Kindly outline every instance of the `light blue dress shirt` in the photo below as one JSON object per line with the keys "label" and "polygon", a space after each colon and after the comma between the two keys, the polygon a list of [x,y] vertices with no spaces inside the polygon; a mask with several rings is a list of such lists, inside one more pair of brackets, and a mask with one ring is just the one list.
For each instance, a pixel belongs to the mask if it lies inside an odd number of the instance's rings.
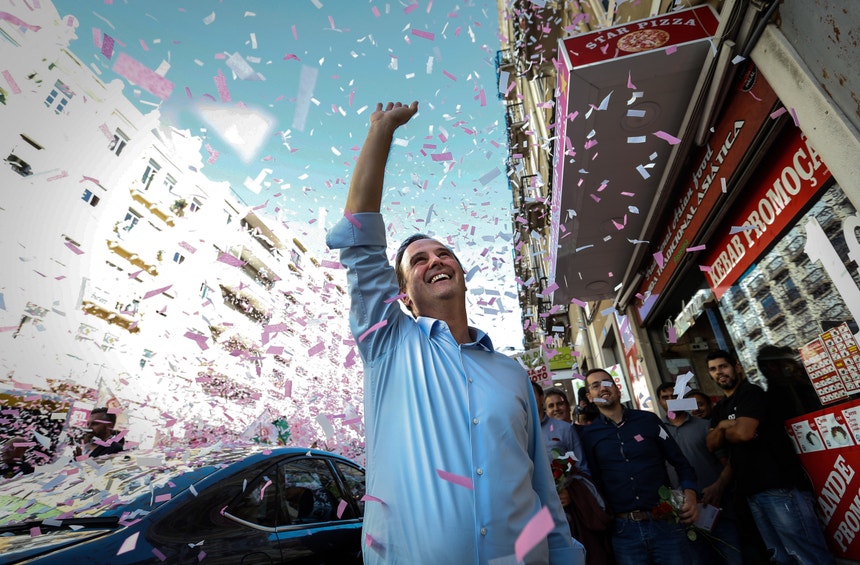
{"label": "light blue dress shirt", "polygon": [[[415,319],[403,311],[395,298],[399,293],[394,271],[386,256],[385,230],[381,214],[361,213],[353,215],[361,228],[342,218],[327,235],[327,246],[341,250],[341,261],[347,269],[351,301],[350,322],[364,366],[367,493],[383,502],[365,502],[363,546],[365,563],[440,565],[514,563],[514,543],[528,521],[547,505],[555,523],[551,534],[526,555],[525,563],[566,564],[583,562],[581,546],[575,549],[550,471],[541,434],[537,408],[526,373],[515,360],[494,351],[489,337],[479,329],[469,328],[474,341],[459,346],[443,321],[425,317]],[[439,471],[470,479],[473,490],[439,476]],[[382,321],[385,325],[366,333]]]}
{"label": "light blue dress shirt", "polygon": [[541,422],[541,429],[544,439],[547,452],[551,461],[554,457],[552,451],[554,449],[559,450],[562,456],[568,452],[573,452],[577,462],[577,468],[580,473],[590,476],[590,473],[584,451],[577,433],[572,424],[545,415]]}

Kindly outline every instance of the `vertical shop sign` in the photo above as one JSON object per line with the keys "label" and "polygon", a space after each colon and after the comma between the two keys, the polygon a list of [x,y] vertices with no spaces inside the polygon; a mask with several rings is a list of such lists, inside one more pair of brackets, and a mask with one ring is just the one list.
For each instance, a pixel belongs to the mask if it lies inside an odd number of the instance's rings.
{"label": "vertical shop sign", "polygon": [[831,175],[828,169],[819,158],[817,153],[799,129],[789,126],[772,146],[780,153],[767,163],[748,185],[740,204],[736,206],[708,244],[708,250],[702,262],[711,268],[704,275],[718,300],[777,238],[786,227],[790,226],[803,208],[827,182]]}
{"label": "vertical shop sign", "polygon": [[860,400],[854,400],[795,418],[787,421],[786,426],[789,435],[794,441],[801,463],[811,480],[822,520],[825,525],[825,536],[835,557],[854,560],[860,559],[860,476],[857,472],[860,468]]}
{"label": "vertical shop sign", "polygon": [[630,381],[636,408],[653,411],[654,407],[648,388],[641,360],[628,316],[615,312],[616,320],[619,330],[627,371]]}
{"label": "vertical shop sign", "polygon": [[846,398],[850,395],[860,391],[860,347],[846,322],[820,334],[819,337],[803,346],[800,351],[802,361],[822,404],[828,404]]}
{"label": "vertical shop sign", "polygon": [[687,248],[700,232],[708,215],[724,197],[724,190],[749,151],[761,128],[770,118],[770,114],[778,99],[769,84],[753,68],[747,80],[737,87],[714,133],[692,162],[694,166],[678,191],[676,204],[669,217],[666,227],[656,241],[656,248],[663,260],[650,263],[638,292],[646,298],[638,310],[639,318],[644,321],[685,255]]}

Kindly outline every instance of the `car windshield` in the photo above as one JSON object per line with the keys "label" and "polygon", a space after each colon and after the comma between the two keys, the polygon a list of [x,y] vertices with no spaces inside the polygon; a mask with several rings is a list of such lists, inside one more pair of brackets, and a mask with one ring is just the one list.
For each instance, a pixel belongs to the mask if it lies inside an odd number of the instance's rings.
{"label": "car windshield", "polygon": [[209,447],[205,449],[192,449],[174,453],[154,452],[125,452],[99,460],[72,464],[58,469],[53,467],[0,484],[0,526],[36,521],[115,516],[121,522],[129,522],[146,514],[224,466],[261,450],[253,448],[229,449]]}

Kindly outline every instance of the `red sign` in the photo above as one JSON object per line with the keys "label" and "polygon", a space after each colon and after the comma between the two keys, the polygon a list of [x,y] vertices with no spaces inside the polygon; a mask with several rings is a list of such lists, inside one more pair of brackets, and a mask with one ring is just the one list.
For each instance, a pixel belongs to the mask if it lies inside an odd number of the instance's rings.
{"label": "red sign", "polygon": [[773,159],[766,159],[762,168],[746,187],[744,197],[732,211],[717,232],[718,236],[708,241],[708,250],[701,264],[711,267],[705,275],[718,300],[796,217],[809,200],[821,189],[830,177],[830,173],[804,135],[797,128],[789,126],[774,144]]}
{"label": "red sign", "polygon": [[647,298],[638,310],[640,320],[645,320],[656,298],[667,284],[686,252],[687,248],[697,235],[705,222],[706,218],[724,196],[724,183],[727,185],[752,144],[763,124],[770,119],[770,114],[778,99],[770,86],[753,66],[748,76],[737,85],[730,103],[725,109],[721,120],[707,144],[691,162],[695,165],[685,183],[685,188],[679,192],[678,201],[669,218],[667,227],[656,242],[658,251],[662,257],[662,263],[651,262],[638,292]]}
{"label": "red sign", "polygon": [[860,488],[860,427],[860,398],[786,421],[789,434],[795,442],[801,462],[812,482],[815,496],[825,527],[825,535],[834,556],[854,560],[860,559]]}
{"label": "red sign", "polygon": [[688,42],[712,37],[716,31],[719,21],[712,8],[706,4],[694,8],[661,15],[656,17],[576,36],[564,40],[565,49],[574,67],[605,61],[656,49],[679,45]]}

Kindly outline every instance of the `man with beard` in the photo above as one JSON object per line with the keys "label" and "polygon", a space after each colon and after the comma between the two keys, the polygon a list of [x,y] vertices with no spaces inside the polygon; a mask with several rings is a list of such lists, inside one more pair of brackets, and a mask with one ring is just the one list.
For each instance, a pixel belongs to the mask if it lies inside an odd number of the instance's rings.
{"label": "man with beard", "polygon": [[[644,565],[652,563],[667,565],[686,565],[691,562],[684,524],[693,524],[698,516],[695,472],[678,445],[667,432],[656,414],[645,411],[625,408],[620,401],[620,391],[610,375],[604,369],[592,369],[585,376],[589,399],[599,407],[600,415],[591,425],[583,428],[582,439],[593,478],[603,494],[615,518],[611,530],[611,539],[616,561],[619,565]],[[674,466],[685,499],[673,511],[664,509],[659,492],[662,487],[669,487],[670,483],[666,462]]]}
{"label": "man with beard", "polygon": [[815,513],[812,493],[794,449],[780,419],[775,416],[774,407],[768,405],[765,390],[743,379],[741,366],[733,355],[723,350],[709,352],[707,357],[710,376],[726,395],[714,407],[707,444],[711,452],[727,447],[739,494],[746,497],[755,522],[770,553],[772,563],[785,564],[796,563],[812,565],[831,564],[835,562],[828,550],[819,521]]}

